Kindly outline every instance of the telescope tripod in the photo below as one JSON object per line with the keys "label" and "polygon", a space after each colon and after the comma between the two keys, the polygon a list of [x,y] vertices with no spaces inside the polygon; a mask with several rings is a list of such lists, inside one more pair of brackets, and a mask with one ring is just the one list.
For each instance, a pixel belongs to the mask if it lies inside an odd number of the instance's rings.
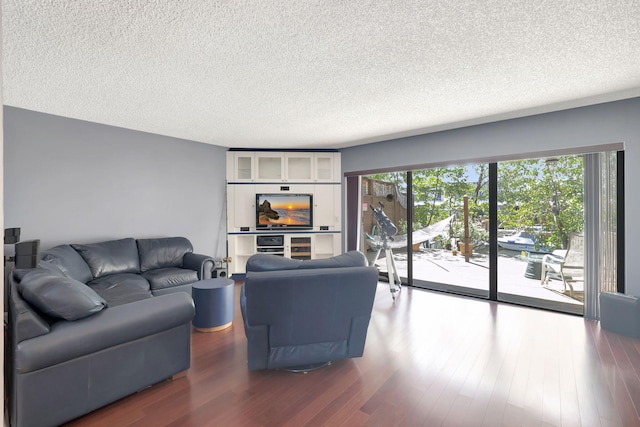
{"label": "telescope tripod", "polygon": [[378,259],[382,250],[385,250],[386,265],[387,263],[388,281],[391,295],[393,300],[395,300],[396,294],[401,291],[401,283],[394,259],[392,250],[388,244],[388,238],[386,233],[382,233],[382,237],[383,243],[378,249],[375,257],[373,263],[375,266],[375,263]]}

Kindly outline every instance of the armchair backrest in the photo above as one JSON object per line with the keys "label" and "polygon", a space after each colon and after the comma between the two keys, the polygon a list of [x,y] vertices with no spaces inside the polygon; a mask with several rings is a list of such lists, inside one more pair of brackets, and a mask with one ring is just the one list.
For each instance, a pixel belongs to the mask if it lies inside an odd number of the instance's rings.
{"label": "armchair backrest", "polygon": [[[243,314],[249,342],[249,369],[277,368],[361,356],[363,351],[377,286],[378,273],[375,267],[360,266],[332,268],[304,269],[277,271],[247,272],[243,290]],[[252,331],[262,330],[259,340]],[[255,343],[264,343],[263,348]]]}
{"label": "armchair backrest", "polygon": [[365,266],[369,264],[364,254],[358,251],[353,250],[342,254],[328,258],[301,260],[293,259],[275,255],[259,253],[251,256],[246,263],[246,271],[280,271],[285,270],[308,269],[333,268],[342,267]]}

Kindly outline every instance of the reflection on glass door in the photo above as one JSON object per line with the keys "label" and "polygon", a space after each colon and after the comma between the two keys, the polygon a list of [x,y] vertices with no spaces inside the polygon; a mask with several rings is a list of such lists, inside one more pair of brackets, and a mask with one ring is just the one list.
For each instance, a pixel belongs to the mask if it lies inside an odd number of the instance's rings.
{"label": "reflection on glass door", "polygon": [[585,245],[584,224],[584,174],[583,155],[502,162],[498,164],[498,300],[505,301],[579,314],[583,313],[584,297],[584,249]]}
{"label": "reflection on glass door", "polygon": [[[406,235],[407,212],[406,175],[404,171],[366,176],[362,177],[361,184],[362,213],[361,218],[361,239],[360,246],[367,257],[371,265],[375,265],[383,276],[387,276],[395,270],[402,282],[407,283],[409,277],[408,273]],[[387,253],[393,254],[392,258],[386,258]],[[381,225],[380,220],[381,214],[384,219]],[[373,215],[376,210],[379,215]]]}
{"label": "reflection on glass door", "polygon": [[[383,274],[388,274],[389,263],[380,249],[385,234],[371,213],[372,208],[381,208],[397,228],[397,233],[388,244],[401,280],[407,283],[411,264],[412,284],[419,287],[483,297],[489,296],[488,166],[483,164],[412,171],[410,175],[413,197],[407,197],[407,176],[406,172],[370,175],[362,178],[362,244],[371,262],[375,264]],[[410,216],[412,220],[410,225],[406,219]]]}
{"label": "reflection on glass door", "polygon": [[487,298],[489,294],[489,275],[488,164],[477,164],[463,166],[417,170],[412,172],[414,201],[412,258],[414,285],[431,289],[446,291]]}

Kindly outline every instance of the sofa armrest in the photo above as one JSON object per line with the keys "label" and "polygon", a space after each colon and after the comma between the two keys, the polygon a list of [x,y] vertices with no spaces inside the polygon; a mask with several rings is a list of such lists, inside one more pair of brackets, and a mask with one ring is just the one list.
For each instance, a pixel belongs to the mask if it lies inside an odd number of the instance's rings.
{"label": "sofa armrest", "polygon": [[16,281],[12,278],[9,285],[8,305],[10,330],[9,334],[13,345],[24,340],[47,334],[50,332],[50,325],[43,317],[22,298],[17,288]]}
{"label": "sofa armrest", "polygon": [[193,301],[187,293],[180,292],[156,297],[106,309],[92,316],[74,321],[60,321],[52,325],[50,333],[20,342],[15,349],[15,360],[14,369],[21,374],[55,365],[62,362],[94,353],[112,347],[177,327],[191,321],[194,314]]}
{"label": "sofa armrest", "polygon": [[192,253],[186,253],[183,258],[183,263],[182,267],[186,269],[190,269],[196,271],[200,280],[211,279],[215,270],[215,260],[210,256]]}

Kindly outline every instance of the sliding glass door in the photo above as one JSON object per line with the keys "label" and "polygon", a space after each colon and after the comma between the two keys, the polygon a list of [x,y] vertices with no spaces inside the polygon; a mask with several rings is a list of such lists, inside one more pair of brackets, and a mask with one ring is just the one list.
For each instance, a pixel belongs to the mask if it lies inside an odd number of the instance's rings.
{"label": "sliding glass door", "polygon": [[[372,175],[362,177],[362,244],[371,262],[375,264],[385,276],[395,266],[402,281],[420,287],[488,298],[489,289],[488,204],[488,164],[420,170]],[[392,236],[385,236],[385,231],[375,219],[374,209],[382,210],[398,231]],[[395,265],[390,267],[386,252],[392,252]]]}
{"label": "sliding glass door", "polygon": [[[616,290],[621,270],[618,235],[621,206],[618,198],[623,152],[603,152],[481,164],[433,168],[360,176],[358,215],[360,228],[358,246],[384,276],[395,270],[404,284],[577,314],[598,318],[598,294],[604,290]],[[385,224],[381,224],[374,211],[384,212]]]}
{"label": "sliding glass door", "polygon": [[584,168],[583,156],[579,155],[502,162],[498,164],[498,300],[579,314],[583,312],[584,290]]}
{"label": "sliding glass door", "polygon": [[589,318],[599,318],[598,296],[601,291],[615,291],[617,287],[618,257],[618,199],[617,194],[618,152],[601,152],[581,155],[572,155],[506,162],[498,164],[498,278],[498,300],[512,302],[576,314],[583,314]]}
{"label": "sliding glass door", "polygon": [[413,285],[420,287],[488,298],[489,290],[489,271],[488,165],[484,164],[470,165],[417,170],[412,172],[412,184],[414,197],[413,236],[412,254],[413,266]]}

